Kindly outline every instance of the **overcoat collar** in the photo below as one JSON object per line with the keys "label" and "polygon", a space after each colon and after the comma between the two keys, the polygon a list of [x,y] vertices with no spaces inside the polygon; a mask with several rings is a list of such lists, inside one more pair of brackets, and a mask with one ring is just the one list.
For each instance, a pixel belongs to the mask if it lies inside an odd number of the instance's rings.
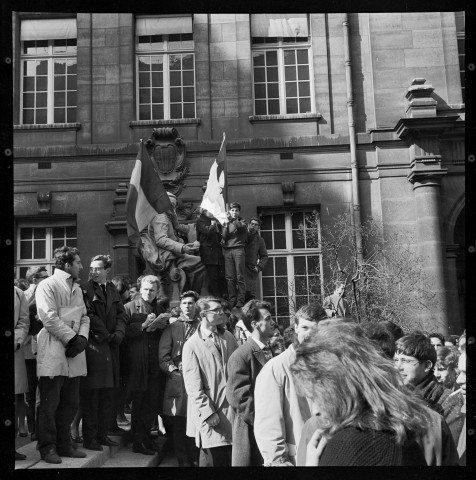
{"label": "overcoat collar", "polygon": [[259,346],[254,340],[251,336],[250,338],[247,339],[247,343],[248,343],[251,349],[252,353],[262,366],[264,366],[267,360],[265,355],[263,351]]}
{"label": "overcoat collar", "polygon": [[213,340],[202,330],[201,325],[198,326],[197,333],[198,335],[205,344],[215,358],[218,362],[222,369],[224,370],[224,360],[227,354],[226,340],[224,340],[222,334],[221,336],[217,330],[221,350],[222,354],[219,353],[217,348]]}

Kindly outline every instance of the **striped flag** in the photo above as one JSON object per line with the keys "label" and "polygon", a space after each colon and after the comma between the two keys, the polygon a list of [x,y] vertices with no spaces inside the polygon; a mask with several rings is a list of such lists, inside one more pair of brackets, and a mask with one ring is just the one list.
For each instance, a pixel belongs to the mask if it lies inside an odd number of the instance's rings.
{"label": "striped flag", "polygon": [[222,223],[227,219],[224,192],[226,194],[226,136],[224,132],[222,143],[217,157],[211,167],[209,178],[207,182],[207,187],[202,200],[201,208],[208,211]]}
{"label": "striped flag", "polygon": [[132,173],[126,201],[127,225],[127,232],[129,239],[133,242],[137,242],[141,232],[151,221],[156,214],[166,212],[170,207],[170,201],[159,175],[154,166],[152,160],[144,148],[144,144],[141,140],[137,159]]}

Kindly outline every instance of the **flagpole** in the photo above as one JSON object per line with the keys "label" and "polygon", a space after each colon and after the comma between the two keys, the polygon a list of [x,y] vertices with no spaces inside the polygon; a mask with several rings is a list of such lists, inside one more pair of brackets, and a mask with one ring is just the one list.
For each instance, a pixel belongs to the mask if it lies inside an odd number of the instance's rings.
{"label": "flagpole", "polygon": [[[225,156],[224,161],[224,189],[223,193],[226,211],[228,211],[228,187],[227,166],[227,156]],[[226,139],[226,134],[227,133],[223,132],[223,136],[222,145],[222,147]]]}

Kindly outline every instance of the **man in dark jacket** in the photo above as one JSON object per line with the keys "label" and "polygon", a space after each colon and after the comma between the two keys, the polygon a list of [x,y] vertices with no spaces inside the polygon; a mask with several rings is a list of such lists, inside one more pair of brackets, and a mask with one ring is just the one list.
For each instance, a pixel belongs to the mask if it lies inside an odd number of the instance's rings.
{"label": "man in dark jacket", "polygon": [[412,333],[401,338],[396,342],[396,346],[394,360],[396,368],[400,371],[404,384],[412,388],[423,400],[427,406],[440,414],[443,414],[442,404],[451,392],[440,384],[433,373],[437,358],[436,352],[429,338],[420,333]]}
{"label": "man in dark jacket", "polygon": [[140,289],[140,297],[125,305],[126,317],[126,339],[128,344],[130,363],[127,373],[126,385],[132,396],[131,431],[134,452],[153,456],[157,447],[153,444],[150,431],[153,423],[159,412],[160,392],[159,388],[161,372],[159,365],[159,342],[161,334],[169,322],[170,315],[164,313],[164,309],[157,301],[156,297],[159,287],[159,279],[151,274],[142,278]]}
{"label": "man in dark jacket", "polygon": [[227,292],[225,279],[224,260],[221,243],[222,237],[222,227],[212,214],[205,210],[200,215],[196,222],[197,238],[200,244],[199,252],[202,263],[205,265],[207,273],[209,294],[214,296],[221,297]]}
{"label": "man in dark jacket", "polygon": [[267,361],[272,358],[272,352],[267,344],[274,332],[274,323],[270,313],[266,308],[253,307],[244,314],[243,322],[248,330],[252,330],[251,337],[232,354],[228,362],[228,378],[226,386],[226,395],[229,403],[235,412],[233,427],[232,466],[263,466],[263,460],[256,442],[253,429],[254,419],[254,389],[257,376]]}
{"label": "man in dark jacket", "polygon": [[245,282],[246,286],[245,297],[245,301],[247,302],[252,299],[256,298],[256,286],[259,274],[264,268],[268,260],[268,254],[264,240],[259,233],[260,220],[254,217],[249,220],[247,239],[245,250]]}
{"label": "man in dark jacket", "polygon": [[123,304],[116,287],[106,279],[111,270],[112,262],[109,255],[97,255],[91,259],[89,280],[83,287],[83,296],[90,322],[90,333],[86,350],[87,376],[82,378],[80,388],[81,397],[84,445],[86,449],[102,451],[102,445],[109,446],[119,445],[107,436],[109,426],[115,417],[114,400],[114,389],[120,386],[119,375],[120,364],[119,357],[119,345],[123,340],[125,332],[125,316]]}
{"label": "man in dark jacket", "polygon": [[228,221],[224,223],[223,232],[223,251],[225,263],[225,275],[227,283],[229,301],[232,308],[235,306],[239,308],[243,307],[245,300],[245,246],[247,238],[247,229],[246,222],[240,218],[241,205],[237,203],[231,203],[228,215]]}

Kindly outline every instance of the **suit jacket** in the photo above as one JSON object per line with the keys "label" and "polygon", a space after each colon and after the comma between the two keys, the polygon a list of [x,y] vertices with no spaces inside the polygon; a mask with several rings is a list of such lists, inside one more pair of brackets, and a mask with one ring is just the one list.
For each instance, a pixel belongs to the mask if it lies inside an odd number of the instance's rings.
{"label": "suit jacket", "polygon": [[[184,344],[195,332],[199,324],[199,320],[195,319],[190,322],[185,321],[184,317],[180,316],[177,321],[167,326],[162,335],[159,342],[159,365],[162,371],[167,375],[166,379],[163,406],[163,414],[173,416],[186,416],[187,410],[187,396],[183,379],[182,370],[182,353]],[[175,373],[171,374],[171,368],[176,367]]]}
{"label": "suit jacket", "polygon": [[[227,365],[228,360],[233,352],[237,347],[236,341],[231,333],[226,330],[220,337],[221,356],[213,341],[202,330],[200,325],[197,330],[185,344],[183,348],[182,360],[183,374],[186,391],[188,395],[187,412],[187,435],[195,438],[197,447],[210,448],[232,444],[232,432],[233,412],[226,398],[226,384],[228,376]],[[214,413],[218,414],[220,422],[216,427],[210,427],[205,420]]]}
{"label": "suit jacket", "polygon": [[251,466],[255,462],[251,459],[259,458],[261,462],[257,466],[262,466],[262,459],[254,439],[253,425],[255,416],[254,399],[254,393],[256,378],[267,361],[265,355],[253,338],[248,338],[248,340],[234,351],[229,360],[228,365],[229,375],[226,388],[226,395],[229,403],[234,411],[232,462],[232,466]]}
{"label": "suit jacket", "polygon": [[[81,388],[101,388],[116,387],[120,386],[119,377],[120,373],[119,346],[125,336],[125,312],[120,295],[113,283],[106,282],[106,300],[102,287],[91,279],[83,287],[83,296],[90,322],[90,330],[86,352],[88,376],[81,381]],[[111,334],[116,335],[111,343],[108,339]]]}
{"label": "suit jacket", "polygon": [[311,416],[310,406],[306,398],[298,396],[290,370],[291,365],[295,359],[295,350],[292,343],[286,351],[267,362],[257,377],[255,388],[255,415],[254,430],[257,443],[266,465],[272,464],[279,464],[288,460],[295,464],[296,446],[298,445],[304,424]]}

